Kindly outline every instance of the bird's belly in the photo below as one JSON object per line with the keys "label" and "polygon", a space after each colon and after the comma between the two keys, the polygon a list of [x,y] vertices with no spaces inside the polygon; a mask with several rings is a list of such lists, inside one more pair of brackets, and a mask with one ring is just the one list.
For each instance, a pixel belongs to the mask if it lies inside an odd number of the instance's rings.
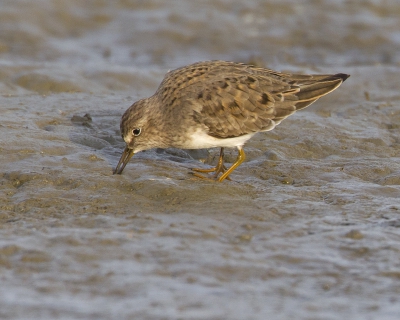
{"label": "bird's belly", "polygon": [[200,130],[198,130],[191,135],[189,139],[185,141],[185,145],[184,148],[189,149],[200,149],[204,148],[223,147],[234,147],[243,146],[245,142],[251,138],[256,133],[252,133],[236,137],[228,138],[216,138],[211,136]]}

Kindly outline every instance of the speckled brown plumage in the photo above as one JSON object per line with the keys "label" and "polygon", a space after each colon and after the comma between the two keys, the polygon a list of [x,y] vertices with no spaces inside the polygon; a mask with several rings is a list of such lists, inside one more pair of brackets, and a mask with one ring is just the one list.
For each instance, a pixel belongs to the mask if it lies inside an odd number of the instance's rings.
{"label": "speckled brown plumage", "polygon": [[[243,144],[257,132],[271,130],[283,120],[295,112],[306,107],[321,97],[336,89],[349,76],[345,74],[325,75],[303,75],[280,73],[269,69],[253,67],[249,65],[222,61],[208,61],[193,64],[168,72],[156,92],[152,97],[138,101],[125,112],[121,121],[121,134],[128,145],[114,173],[121,173],[133,153],[156,147],[164,148],[171,147],[193,149],[211,147],[237,147],[244,161]],[[217,179],[219,173],[224,173],[218,180],[223,181],[237,165],[237,161],[226,173],[223,163],[223,148],[221,152],[220,166],[215,168],[214,178]],[[195,169],[201,172],[207,172],[211,170]]]}

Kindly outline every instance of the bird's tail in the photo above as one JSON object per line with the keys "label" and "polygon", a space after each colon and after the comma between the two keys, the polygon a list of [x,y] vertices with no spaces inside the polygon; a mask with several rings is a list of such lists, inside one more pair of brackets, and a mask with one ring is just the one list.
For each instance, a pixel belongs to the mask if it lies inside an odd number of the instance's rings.
{"label": "bird's tail", "polygon": [[298,79],[298,84],[301,90],[295,94],[297,96],[298,100],[296,104],[296,110],[300,110],[308,106],[314,102],[321,97],[333,91],[339,87],[350,75],[340,73],[333,75],[322,75],[314,76],[310,79],[306,79],[302,81]]}

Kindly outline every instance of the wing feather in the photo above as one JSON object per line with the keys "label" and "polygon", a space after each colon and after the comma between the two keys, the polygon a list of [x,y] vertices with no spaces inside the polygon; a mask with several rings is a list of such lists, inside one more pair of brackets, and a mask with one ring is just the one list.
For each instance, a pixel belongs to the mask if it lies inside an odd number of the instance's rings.
{"label": "wing feather", "polygon": [[[197,123],[207,127],[209,135],[220,138],[235,137],[251,133],[270,130],[297,110],[303,109],[321,97],[336,89],[349,76],[344,74],[328,75],[305,75],[281,73],[263,68],[256,68],[248,65],[221,61],[211,61],[199,63],[169,72],[164,79],[156,93],[162,97],[163,104],[170,108],[176,108],[185,104],[192,104],[201,105],[200,110],[192,110],[192,119]],[[180,95],[179,99],[174,99],[174,91],[178,86]]]}

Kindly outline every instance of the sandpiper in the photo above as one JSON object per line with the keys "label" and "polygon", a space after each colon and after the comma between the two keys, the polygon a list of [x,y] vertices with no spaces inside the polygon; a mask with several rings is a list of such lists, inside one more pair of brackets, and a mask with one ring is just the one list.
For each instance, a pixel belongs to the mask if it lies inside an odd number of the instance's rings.
{"label": "sandpiper", "polygon": [[[114,172],[120,175],[134,153],[153,148],[169,148],[196,149],[221,147],[218,164],[214,168],[208,169],[193,168],[195,177],[208,178],[198,173],[214,173],[209,177],[222,183],[245,159],[243,148],[244,143],[257,133],[271,130],[283,120],[295,112],[308,106],[323,96],[337,89],[350,75],[340,73],[336,74],[312,75],[282,73],[245,64],[223,61],[207,61],[193,64],[168,72],[154,95],[136,102],[123,114],[120,125],[121,135],[127,145]],[[237,147],[238,156],[235,162],[227,169],[224,164],[224,150],[228,147]]]}

